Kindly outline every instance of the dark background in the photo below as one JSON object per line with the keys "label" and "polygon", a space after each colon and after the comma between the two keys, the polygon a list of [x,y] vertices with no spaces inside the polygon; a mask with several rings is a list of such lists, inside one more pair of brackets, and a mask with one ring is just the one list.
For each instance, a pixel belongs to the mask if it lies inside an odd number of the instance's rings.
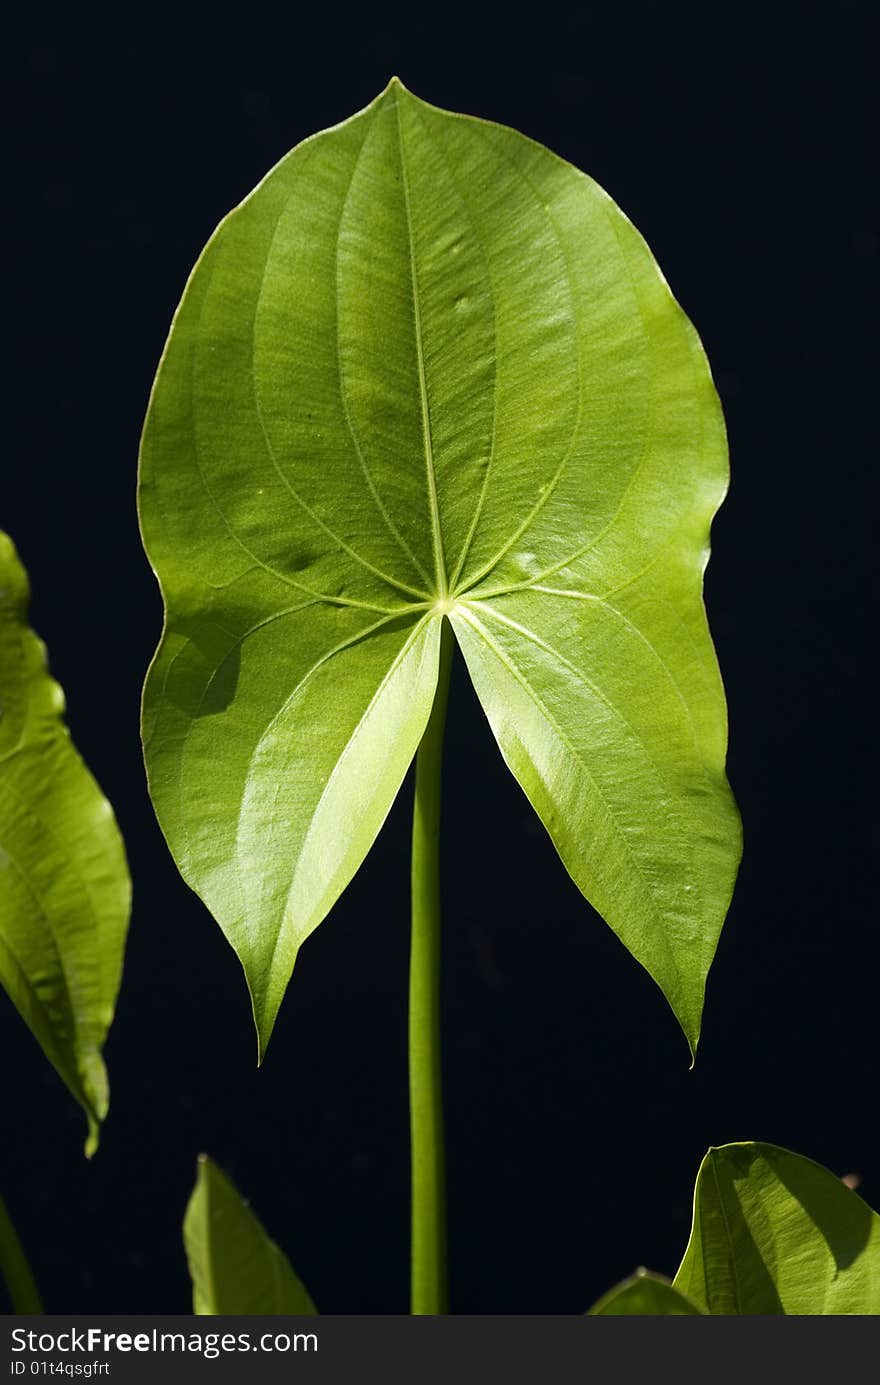
{"label": "dark background", "polygon": [[730,774],[746,824],[744,866],[712,974],[697,1068],[659,991],[580,898],[501,758],[459,666],[449,722],[445,820],[445,1033],[452,1302],[454,1312],[577,1312],[639,1263],[673,1273],[687,1238],[693,1177],[707,1145],[751,1137],[784,1144],[861,1179],[865,1198],[880,1207],[876,1045],[875,770],[876,668],[867,581],[873,567],[876,418],[875,295],[880,226],[873,196],[872,97],[878,55],[868,7],[806,7],[790,24],[766,11],[620,8],[618,19],[424,10],[394,19],[245,6],[225,20],[220,9],[85,20],[43,10],[14,26],[7,57],[6,270],[11,286],[2,515],[33,578],[32,622],[47,641],[77,744],[115,806],[129,851],[136,897],[122,993],[106,1052],[114,1097],[98,1155],[83,1159],[84,1120],[4,997],[0,1009],[3,1074],[0,1184],[54,1312],[188,1312],[190,1295],[179,1229],[200,1149],[227,1168],[328,1312],[406,1312],[408,1284],[408,1150],[405,1025],[409,783],[365,866],[305,949],[260,1072],[241,969],[211,918],[179,879],[147,802],[138,737],[139,687],[160,631],[161,601],[139,544],[133,495],[139,431],[157,358],[189,268],[217,221],[292,144],[363,106],[394,73],[433,103],[513,124],[596,176],[641,229],[704,341],[727,412],[733,489],[715,524],[706,599],[731,708]]}

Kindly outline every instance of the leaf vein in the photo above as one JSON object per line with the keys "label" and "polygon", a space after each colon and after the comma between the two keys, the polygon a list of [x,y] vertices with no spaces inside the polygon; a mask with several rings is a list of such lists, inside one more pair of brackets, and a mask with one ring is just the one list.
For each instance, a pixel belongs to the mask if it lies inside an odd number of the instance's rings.
{"label": "leaf vein", "polygon": [[[658,911],[655,892],[629,842],[627,835],[609,801],[596,780],[583,756],[575,746],[541,697],[530,684],[525,676],[508,657],[470,610],[463,610],[463,615],[474,627],[539,709],[578,763],[601,801],[619,839],[626,855],[639,878],[647,895],[654,905],[655,917]],[[680,977],[680,968],[667,944],[664,951],[668,961],[676,975]],[[660,930],[657,937],[666,943],[665,934]],[[602,700],[607,701],[599,692],[595,690]]]}
{"label": "leaf vein", "polygon": [[[192,419],[193,458],[199,480],[210,504],[217,514],[233,542],[249,557],[256,566],[284,585],[335,604],[356,605],[364,604],[347,598],[322,596],[300,582],[273,567],[248,546],[235,529],[208,482],[202,462],[200,441],[195,419],[197,359],[193,350],[190,371],[190,392]],[[428,594],[391,581],[391,586],[396,586],[407,594],[428,599]],[[271,452],[255,399],[255,407],[267,450],[278,472],[278,466]],[[161,498],[157,495],[157,504],[162,508]]]}
{"label": "leaf vein", "polygon": [[339,309],[339,285],[341,269],[340,251],[342,228],[360,162],[367,143],[367,135],[362,144],[353,168],[347,191],[340,214],[336,238],[336,318],[334,341],[341,404],[346,424],[359,464],[372,498],[386,526],[405,556],[409,558],[419,575],[430,585],[430,577],[392,519],[382,499],[366,461],[365,455],[351,415],[344,369],[342,360]]}
{"label": "leaf vein", "polygon": [[495,457],[497,434],[498,379],[497,314],[494,285],[487,251],[473,214],[456,176],[452,163],[442,144],[432,133],[429,126],[417,111],[416,116],[427,139],[442,161],[473,231],[475,241],[485,268],[488,291],[492,314],[493,349],[493,370],[492,415],[489,454],[475,510],[456,566],[449,583],[450,589],[454,591],[462,573],[483,511]]}
{"label": "leaf vein", "polygon": [[413,301],[415,334],[423,436],[436,574],[439,593],[443,598],[447,595],[448,589],[434,460],[421,319],[420,296],[409,188],[399,102],[394,102],[407,229]]}
{"label": "leaf vein", "polygon": [[256,370],[256,326],[265,289],[269,265],[283,218],[292,200],[292,194],[285,202],[279,213],[263,265],[251,329],[251,379],[255,412],[268,457],[279,478],[292,497],[320,530],[356,562],[381,580],[403,592],[420,597],[428,597],[426,593],[394,578],[367,560],[321,519],[300,494],[280,465],[266,427],[258,390]]}
{"label": "leaf vein", "polygon": [[[581,430],[584,398],[582,363],[578,354],[577,372],[578,394],[576,414],[570,437],[563,456],[546,490],[533,507],[529,514],[502,548],[480,568],[476,574],[467,580],[466,586],[472,588],[492,571],[531,526],[556,491],[572,455]],[[479,123],[474,123],[474,132],[506,163],[513,173],[529,190],[539,210],[544,216],[556,241],[564,271],[573,320],[577,324],[578,317],[569,257],[555,218],[539,196],[535,185],[522,169],[518,167],[501,146],[489,136]]]}

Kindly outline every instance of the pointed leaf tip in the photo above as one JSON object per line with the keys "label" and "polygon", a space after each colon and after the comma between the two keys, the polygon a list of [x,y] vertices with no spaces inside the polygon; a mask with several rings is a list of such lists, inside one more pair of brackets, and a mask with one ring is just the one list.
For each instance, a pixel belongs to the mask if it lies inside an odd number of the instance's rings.
{"label": "pointed leaf tip", "polygon": [[185,1247],[193,1285],[193,1310],[196,1315],[315,1314],[314,1304],[285,1256],[220,1167],[203,1154],[198,1158],[196,1183],[186,1210],[183,1229]]}
{"label": "pointed leaf tip", "polygon": [[410,95],[407,88],[398,76],[395,75],[391,77],[377,97],[374,104],[379,105],[386,101],[390,101],[399,96],[406,95]]}
{"label": "pointed leaf tip", "polygon": [[96,1153],[99,1147],[100,1139],[100,1124],[91,1112],[87,1112],[87,1135],[84,1146],[84,1154],[87,1159],[91,1159]]}
{"label": "pointed leaf tip", "polygon": [[703,1310],[690,1300],[663,1277],[652,1273],[643,1267],[639,1267],[632,1276],[607,1292],[589,1311],[589,1316],[610,1315],[643,1316],[679,1316],[702,1315]]}

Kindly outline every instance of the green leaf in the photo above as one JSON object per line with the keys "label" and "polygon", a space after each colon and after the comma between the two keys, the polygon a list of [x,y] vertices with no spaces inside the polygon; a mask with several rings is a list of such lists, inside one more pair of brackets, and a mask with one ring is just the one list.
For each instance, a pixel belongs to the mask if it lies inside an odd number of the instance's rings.
{"label": "green leaf", "polygon": [[739,820],[724,774],[726,707],[700,595],[711,519],[727,487],[723,416],[699,342],[638,233],[606,194],[581,172],[512,130],[427,106],[394,81],[364,112],[296,147],[219,227],[196,265],[175,318],[151,398],[141,451],[140,503],[143,537],[166,601],[166,627],[144,689],[143,730],[150,791],[180,872],[211,908],[245,966],[263,1050],[300,946],[352,878],[387,814],[426,725],[437,676],[438,624],[448,615],[503,756],[541,817],[573,879],[665,992],[693,1048],[697,1044],[705,980],[732,891],[740,850]]}
{"label": "green leaf", "polygon": [[193,1287],[193,1312],[197,1315],[239,1314],[243,1315],[316,1314],[315,1304],[285,1257],[231,1183],[211,1160],[201,1155],[198,1165],[197,1180],[184,1218],[184,1241]]}
{"label": "green leaf", "polygon": [[47,672],[45,646],[27,626],[28,582],[10,538],[0,532],[0,981],[46,1054],[88,1116],[87,1154],[94,1152],[110,1096],[101,1051],[112,1019],[120,981],[131,893],[124,848],[111,808],[78,755],[63,722],[64,694]]}
{"label": "green leaf", "polygon": [[589,1311],[589,1315],[621,1315],[640,1316],[653,1315],[666,1316],[701,1315],[702,1311],[664,1278],[641,1270],[606,1293]]}
{"label": "green leaf", "polygon": [[770,1144],[740,1143],[710,1149],[700,1167],[695,1192],[693,1225],[687,1251],[673,1283],[712,1315],[856,1315],[880,1313],[880,1217],[831,1172],[807,1158]]}
{"label": "green leaf", "polygon": [[14,1313],[25,1315],[41,1315],[44,1311],[38,1290],[29,1264],[12,1221],[2,1198],[0,1198],[0,1273],[6,1284]]}

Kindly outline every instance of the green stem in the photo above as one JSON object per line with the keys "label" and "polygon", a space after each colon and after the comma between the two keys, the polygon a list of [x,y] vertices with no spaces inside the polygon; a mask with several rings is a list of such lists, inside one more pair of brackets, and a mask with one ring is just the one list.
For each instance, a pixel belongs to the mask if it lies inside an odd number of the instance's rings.
{"label": "green stem", "polygon": [[0,1199],[0,1272],[7,1285],[14,1313],[25,1315],[42,1315],[43,1308],[34,1279],[17,1234],[2,1199]]}
{"label": "green stem", "polygon": [[440,1042],[440,938],[439,860],[442,749],[454,642],[448,619],[442,621],[438,682],[431,714],[417,754],[411,869],[412,919],[409,1000],[409,1059],[412,1183],[412,1231],[411,1312],[416,1315],[444,1314],[447,1310],[445,1173]]}

